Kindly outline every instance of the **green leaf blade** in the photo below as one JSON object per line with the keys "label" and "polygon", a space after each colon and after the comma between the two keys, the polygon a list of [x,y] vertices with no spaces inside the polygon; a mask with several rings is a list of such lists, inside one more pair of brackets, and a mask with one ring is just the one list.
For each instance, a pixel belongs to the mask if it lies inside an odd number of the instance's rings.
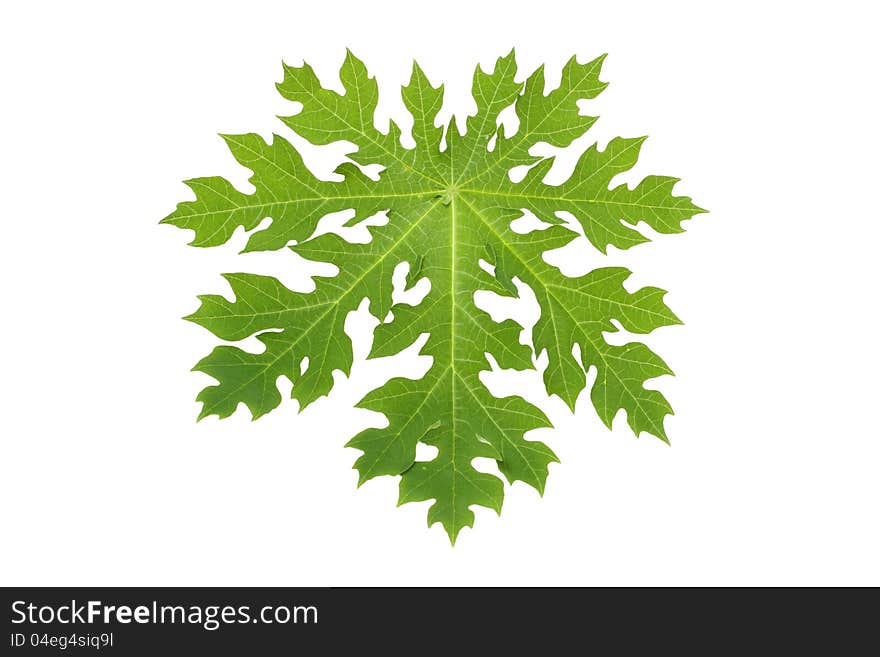
{"label": "green leaf blade", "polygon": [[[340,71],[343,94],[324,87],[309,65],[285,68],[278,92],[302,108],[281,120],[303,138],[319,146],[346,140],[358,149],[339,165],[332,180],[317,179],[292,143],[276,134],[270,142],[255,134],[223,136],[236,161],[250,170],[254,193],[243,193],[221,177],[197,178],[187,182],[197,199],[181,203],[163,222],[194,231],[193,246],[210,247],[226,244],[239,228],[249,232],[245,251],[292,250],[306,260],[336,265],[337,275],[315,277],[312,292],[291,291],[275,278],[245,272],[225,275],[231,296],[202,295],[199,308],[186,318],[225,340],[194,367],[217,381],[200,392],[201,414],[228,417],[243,403],[257,419],[282,404],[277,379],[287,377],[301,409],[332,391],[335,371],[348,376],[354,364],[344,319],[365,300],[378,321],[369,358],[393,357],[422,339],[420,353],[432,362],[420,379],[394,377],[365,396],[357,406],[383,415],[388,425],[364,429],[346,444],[361,453],[355,460],[359,485],[379,476],[399,476],[399,504],[429,500],[428,524],[441,523],[454,544],[462,529],[473,526],[476,505],[501,513],[505,482],[481,468],[480,459],[492,459],[507,483],[522,481],[543,495],[554,451],[530,433],[553,425],[541,409],[520,395],[494,396],[482,379],[493,367],[537,374],[535,356],[547,353],[544,386],[571,408],[586,394],[606,427],[623,411],[635,435],[646,432],[668,442],[664,421],[673,411],[663,394],[645,384],[672,371],[646,344],[607,337],[620,329],[640,336],[681,322],[664,301],[665,290],[651,286],[628,290],[629,269],[604,266],[572,279],[547,262],[544,256],[576,239],[558,213],[570,212],[593,247],[604,253],[610,245],[623,250],[649,241],[638,225],[666,234],[682,232],[682,222],[704,211],[687,198],[673,195],[676,178],[649,175],[634,187],[610,185],[616,176],[635,167],[644,138],[611,140],[604,148],[585,148],[568,179],[554,186],[544,181],[555,161],[529,153],[539,141],[564,148],[587,132],[597,119],[584,113],[583,102],[597,97],[608,84],[599,78],[605,55],[582,64],[574,57],[563,68],[559,86],[547,91],[543,66],[519,82],[514,51],[498,59],[490,72],[476,68],[472,90],[477,109],[460,132],[454,119],[438,124],[444,93],[415,62],[401,98],[412,117],[413,148],[405,148],[395,121],[383,133],[374,123],[380,88],[363,63],[348,51]],[[542,311],[525,345],[523,327],[512,320],[496,321],[475,303],[477,293],[485,290],[516,299],[522,283],[531,288]],[[369,227],[371,241],[356,245],[333,233],[315,234],[322,217],[343,210],[354,211],[349,227],[380,212],[388,213],[388,223]],[[391,275],[400,263],[408,263],[407,289],[428,280],[428,293],[415,305],[397,299]],[[525,235],[511,230],[511,222],[528,210],[549,225]],[[510,135],[499,126],[500,114],[512,106],[520,127]],[[520,164],[532,167],[521,181],[513,183],[508,172]],[[264,347],[250,352],[233,343],[254,337]],[[437,449],[432,459],[419,458],[419,444]],[[361,171],[360,166],[380,165],[378,180]],[[589,370],[597,372],[590,391],[586,391]]]}

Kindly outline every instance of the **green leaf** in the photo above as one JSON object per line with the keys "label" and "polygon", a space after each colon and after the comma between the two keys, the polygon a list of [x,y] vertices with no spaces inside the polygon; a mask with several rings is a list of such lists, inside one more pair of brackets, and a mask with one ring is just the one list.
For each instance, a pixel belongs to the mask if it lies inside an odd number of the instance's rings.
{"label": "green leaf", "polygon": [[[596,367],[596,379],[589,394],[600,418],[608,427],[622,409],[636,435],[644,431],[667,441],[663,418],[673,411],[661,393],[644,387],[646,380],[672,372],[646,345],[636,342],[615,346],[603,334],[621,327],[638,335],[681,322],[663,302],[664,291],[650,286],[631,292],[624,287],[629,270],[604,266],[578,278],[567,277],[542,257],[577,237],[557,215],[567,211],[577,219],[589,241],[603,253],[609,244],[625,250],[648,239],[634,227],[642,221],[661,234],[681,232],[681,222],[702,211],[687,198],[672,195],[676,178],[649,176],[633,189],[609,186],[614,176],[635,166],[643,139],[613,139],[604,149],[586,148],[568,180],[556,186],[543,182],[554,160],[529,154],[536,142],[566,148],[597,120],[581,113],[578,102],[596,97],[607,85],[599,79],[603,56],[581,65],[574,57],[563,68],[560,85],[546,93],[543,67],[520,83],[513,50],[488,72],[478,68],[472,81],[477,110],[460,133],[454,119],[439,125],[444,88],[434,86],[416,62],[402,98],[413,119],[414,148],[403,147],[400,128],[392,121],[386,133],[374,127],[379,87],[362,63],[348,51],[340,73],[344,94],[323,87],[310,66],[285,67],[278,91],[302,109],[281,121],[314,145],[348,140],[358,148],[337,170],[343,180],[323,181],[312,174],[293,145],[277,135],[268,143],[256,134],[223,136],[234,158],[252,171],[253,194],[242,193],[221,177],[188,180],[197,200],[182,203],[163,222],[194,231],[193,246],[208,247],[226,243],[239,226],[250,232],[245,251],[290,249],[308,260],[336,264],[338,275],[316,279],[313,293],[292,292],[274,278],[246,273],[226,274],[233,298],[207,294],[189,319],[231,343],[254,335],[266,348],[257,354],[229,345],[219,346],[194,367],[217,380],[197,398],[203,403],[202,415],[230,416],[242,402],[256,419],[282,403],[276,380],[287,376],[301,409],[332,390],[334,369],[349,374],[353,353],[342,324],[365,297],[379,319],[370,358],[397,354],[425,334],[430,334],[420,352],[433,360],[422,379],[393,378],[358,404],[387,416],[388,427],[366,429],[347,443],[362,452],[355,464],[361,483],[380,475],[400,476],[400,503],[431,500],[428,523],[441,522],[453,543],[462,528],[473,526],[475,504],[500,512],[505,488],[501,480],[474,467],[475,458],[493,459],[508,482],[522,481],[543,493],[550,463],[559,460],[548,446],[525,435],[551,423],[537,407],[518,396],[495,398],[479,379],[493,360],[502,368],[534,370],[533,347],[520,343],[521,327],[510,319],[497,324],[473,302],[478,289],[516,297],[515,278],[533,288],[542,310],[533,332],[534,352],[548,351],[545,387],[572,407],[586,385],[586,369]],[[330,232],[313,238],[319,219],[340,210],[355,210],[354,222],[387,210],[388,224],[371,228],[371,242],[355,245]],[[431,289],[417,306],[393,302],[391,277],[395,266],[408,262],[407,288],[427,278]],[[527,209],[550,226],[522,235],[509,227]],[[499,113],[513,105],[520,127],[510,135],[499,124]],[[429,461],[416,461],[417,444],[434,445],[438,454]],[[522,164],[531,168],[520,182],[511,181],[509,170]],[[376,181],[360,170],[369,164],[383,167]]]}

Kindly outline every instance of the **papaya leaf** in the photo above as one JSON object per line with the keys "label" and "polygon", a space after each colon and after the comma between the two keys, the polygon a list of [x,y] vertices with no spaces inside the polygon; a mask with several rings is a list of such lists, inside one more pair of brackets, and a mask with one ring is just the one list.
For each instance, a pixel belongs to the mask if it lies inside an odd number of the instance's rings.
{"label": "papaya leaf", "polygon": [[[533,288],[542,312],[533,332],[534,352],[548,351],[545,387],[572,407],[586,385],[586,370],[594,366],[598,375],[589,393],[600,419],[608,426],[622,409],[632,430],[667,440],[663,419],[673,410],[660,392],[643,387],[646,380],[671,372],[662,359],[642,343],[608,344],[602,333],[616,330],[614,320],[631,333],[642,334],[680,322],[663,301],[665,291],[649,286],[630,293],[623,285],[631,272],[621,267],[603,267],[576,278],[568,277],[542,257],[576,238],[557,213],[573,214],[590,243],[603,254],[609,245],[625,250],[649,239],[633,227],[642,221],[661,234],[682,232],[681,222],[703,211],[686,197],[672,195],[676,178],[649,176],[634,188],[609,185],[614,176],[635,166],[643,139],[613,139],[604,149],[586,148],[569,178],[557,186],[543,182],[555,158],[530,154],[536,142],[566,148],[598,119],[581,114],[578,101],[595,98],[607,86],[599,77],[604,56],[582,64],[573,57],[563,68],[560,85],[546,93],[543,67],[519,82],[513,50],[488,72],[477,67],[471,88],[478,110],[459,131],[454,118],[438,126],[443,95],[416,63],[401,95],[413,119],[413,149],[402,146],[401,129],[392,121],[386,133],[374,127],[379,87],[362,62],[348,51],[340,72],[344,94],[323,87],[310,65],[284,67],[279,94],[302,105],[300,112],[280,119],[298,135],[319,146],[345,140],[358,147],[337,169],[341,182],[317,179],[292,143],[277,134],[268,142],[256,134],[223,136],[235,160],[251,170],[254,193],[242,193],[221,177],[187,180],[197,199],[181,203],[163,222],[194,231],[193,246],[212,247],[226,243],[239,226],[250,232],[245,251],[291,249],[307,260],[336,264],[338,275],[316,279],[313,293],[292,292],[273,277],[245,273],[225,274],[235,300],[207,294],[189,319],[228,342],[255,336],[266,348],[256,355],[230,345],[218,346],[194,367],[217,380],[201,392],[202,416],[228,417],[243,403],[256,419],[283,403],[276,381],[287,376],[301,409],[332,390],[334,370],[350,373],[353,349],[343,329],[345,316],[368,297],[371,311],[379,319],[370,358],[397,354],[423,334],[430,334],[421,352],[433,360],[422,379],[394,378],[366,395],[358,405],[386,415],[388,427],[366,429],[347,443],[361,452],[355,464],[361,483],[380,475],[400,476],[400,503],[431,500],[428,523],[441,522],[453,543],[462,528],[474,525],[474,504],[501,512],[504,482],[473,467],[474,458],[493,458],[508,482],[523,481],[543,494],[550,463],[559,460],[547,445],[525,437],[530,430],[551,426],[543,412],[520,396],[496,397],[481,383],[480,373],[489,369],[488,354],[503,368],[534,370],[533,348],[520,343],[521,326],[510,320],[497,323],[473,301],[479,289],[516,297],[515,278]],[[389,223],[371,229],[371,241],[356,245],[331,232],[312,237],[322,216],[343,210],[355,211],[355,222],[385,210]],[[431,290],[417,306],[392,301],[392,272],[400,262],[409,262],[408,287],[427,277]],[[527,210],[550,226],[522,235],[509,226]],[[512,106],[520,124],[510,135],[500,124],[499,113]],[[415,460],[419,442],[438,449],[432,461]],[[526,176],[514,183],[510,170],[525,165]],[[377,180],[362,171],[367,165],[381,165]]]}

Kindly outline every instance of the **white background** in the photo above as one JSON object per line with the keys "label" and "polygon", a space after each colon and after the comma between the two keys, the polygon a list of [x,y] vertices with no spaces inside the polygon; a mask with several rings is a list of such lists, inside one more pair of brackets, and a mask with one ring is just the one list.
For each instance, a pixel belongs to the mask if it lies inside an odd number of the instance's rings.
{"label": "white background", "polygon": [[[5,3],[0,11],[2,236],[2,360],[0,364],[0,583],[8,585],[675,584],[880,584],[877,292],[880,215],[877,205],[877,40],[869,3],[696,3],[471,2],[194,3]],[[377,479],[357,490],[349,437],[378,418],[351,405],[395,367],[415,367],[414,362],[356,363],[349,381],[299,416],[292,402],[253,424],[243,406],[231,419],[196,422],[195,394],[210,380],[187,370],[217,342],[207,331],[178,319],[196,308],[196,293],[224,292],[221,271],[273,272],[295,288],[308,280],[290,255],[236,256],[243,234],[227,249],[187,248],[188,233],[156,223],[189,195],[181,179],[219,173],[246,190],[248,172],[235,164],[216,132],[289,133],[273,116],[291,109],[274,91],[282,58],[294,65],[306,57],[331,85],[347,45],[365,60],[386,93],[382,116],[403,110],[394,87],[405,82],[414,56],[435,83],[446,81],[457,113],[473,110],[466,93],[472,68],[516,47],[524,73],[546,60],[555,79],[566,57],[609,54],[602,78],[612,84],[589,108],[603,116],[588,139],[651,135],[629,183],[650,172],[682,177],[677,190],[712,211],[688,223],[688,231],[622,253],[613,249],[603,264],[624,264],[637,271],[632,283],[662,286],[686,326],[661,330],[648,339],[678,374],[656,381],[678,412],[666,422],[673,446],[630,433],[621,414],[610,433],[598,422],[585,393],[573,417],[558,400],[536,398],[558,427],[535,434],[558,452],[543,500],[521,482],[508,489],[502,516],[477,508],[477,524],[452,549],[439,525],[425,529],[426,503],[396,507],[396,479]],[[572,266],[601,261],[585,249],[569,258]]]}

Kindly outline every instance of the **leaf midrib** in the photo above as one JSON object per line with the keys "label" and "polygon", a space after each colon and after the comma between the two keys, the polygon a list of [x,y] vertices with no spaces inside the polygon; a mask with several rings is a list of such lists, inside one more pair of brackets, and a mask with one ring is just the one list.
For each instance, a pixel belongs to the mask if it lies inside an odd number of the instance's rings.
{"label": "leaf midrib", "polygon": [[[661,210],[678,209],[674,206],[667,206],[647,204],[636,202],[626,202],[594,197],[590,198],[583,198],[569,197],[564,194],[556,196],[552,195],[536,194],[526,194],[515,192],[488,190],[466,188],[458,191],[465,193],[487,196],[510,198],[522,198],[532,200],[559,201],[564,201],[580,203],[586,203],[632,207],[636,207],[655,210]],[[554,189],[554,186],[547,185],[548,189]]]}

